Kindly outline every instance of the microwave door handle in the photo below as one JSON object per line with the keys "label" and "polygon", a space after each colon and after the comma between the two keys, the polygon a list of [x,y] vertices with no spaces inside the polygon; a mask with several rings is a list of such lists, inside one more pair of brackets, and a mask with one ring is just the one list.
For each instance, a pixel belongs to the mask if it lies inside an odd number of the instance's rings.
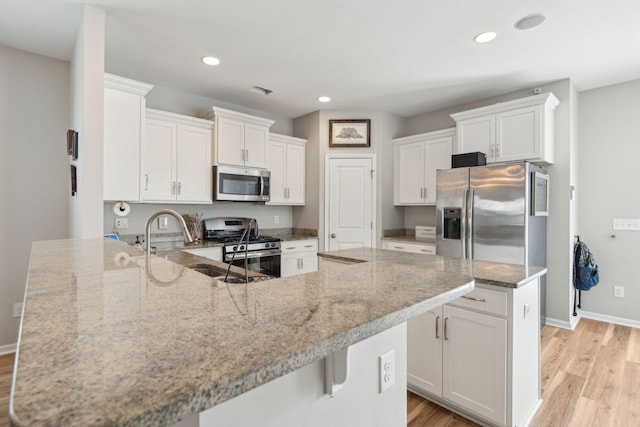
{"label": "microwave door handle", "polygon": [[264,176],[260,176],[260,196],[264,196]]}

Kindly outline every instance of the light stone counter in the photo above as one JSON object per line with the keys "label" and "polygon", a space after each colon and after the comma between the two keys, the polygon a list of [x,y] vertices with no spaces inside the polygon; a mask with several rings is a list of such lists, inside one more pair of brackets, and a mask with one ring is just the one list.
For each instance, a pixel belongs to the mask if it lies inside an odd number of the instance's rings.
{"label": "light stone counter", "polygon": [[543,267],[527,267],[520,265],[469,260],[432,255],[418,254],[370,248],[359,248],[317,253],[320,257],[342,261],[358,263],[365,262],[387,262],[395,264],[418,265],[429,270],[459,274],[473,277],[477,283],[482,283],[511,288],[517,288],[540,276],[546,274],[547,269]]}
{"label": "light stone counter", "polygon": [[364,260],[372,261],[345,268],[247,284],[225,285],[161,257],[146,255],[124,243],[105,239],[42,241],[33,243],[10,407],[10,417],[15,426],[170,425],[323,358],[351,344],[357,343],[473,290],[472,277],[436,269],[421,256],[413,263],[396,261],[381,255]]}

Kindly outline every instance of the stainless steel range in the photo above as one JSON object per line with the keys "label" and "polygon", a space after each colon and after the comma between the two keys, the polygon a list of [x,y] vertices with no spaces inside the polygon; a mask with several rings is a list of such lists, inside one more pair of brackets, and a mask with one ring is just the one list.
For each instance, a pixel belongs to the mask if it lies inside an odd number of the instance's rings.
{"label": "stainless steel range", "polygon": [[221,218],[204,219],[204,239],[224,243],[223,250],[223,261],[244,268],[246,259],[246,265],[249,270],[276,277],[280,277],[281,240],[275,237],[261,236],[255,219],[245,218],[221,217]]}

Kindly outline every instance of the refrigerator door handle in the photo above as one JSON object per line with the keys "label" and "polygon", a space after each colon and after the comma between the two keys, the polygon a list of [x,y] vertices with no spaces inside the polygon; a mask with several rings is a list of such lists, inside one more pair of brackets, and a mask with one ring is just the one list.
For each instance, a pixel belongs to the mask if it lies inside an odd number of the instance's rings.
{"label": "refrigerator door handle", "polygon": [[464,194],[462,200],[461,214],[460,223],[460,240],[462,248],[462,253],[461,258],[464,259],[468,258],[467,253],[467,222],[466,218],[467,214],[467,205],[468,195],[469,189],[468,188],[464,190]]}
{"label": "refrigerator door handle", "polygon": [[474,189],[467,189],[466,212],[465,210],[466,223],[467,223],[465,232],[467,252],[467,259],[473,259],[473,220],[474,198]]}

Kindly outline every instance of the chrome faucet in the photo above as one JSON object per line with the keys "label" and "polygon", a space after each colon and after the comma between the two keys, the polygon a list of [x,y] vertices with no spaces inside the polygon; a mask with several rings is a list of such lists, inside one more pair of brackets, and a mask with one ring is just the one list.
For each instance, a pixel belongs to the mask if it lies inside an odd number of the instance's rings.
{"label": "chrome faucet", "polygon": [[145,246],[147,253],[151,253],[151,246],[150,237],[151,225],[153,221],[157,218],[162,215],[169,215],[174,217],[178,222],[181,228],[184,238],[185,243],[192,243],[194,240],[191,235],[187,227],[186,223],[184,219],[179,213],[174,210],[170,209],[161,209],[154,213],[147,219],[145,227]]}

